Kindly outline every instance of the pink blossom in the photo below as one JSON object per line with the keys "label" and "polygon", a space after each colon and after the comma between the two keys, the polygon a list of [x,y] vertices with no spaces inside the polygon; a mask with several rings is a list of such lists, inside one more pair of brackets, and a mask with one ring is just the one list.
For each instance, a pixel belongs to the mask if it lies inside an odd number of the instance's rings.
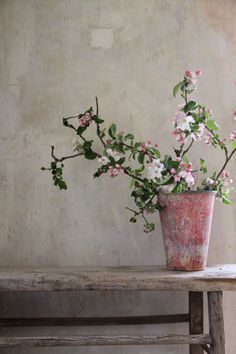
{"label": "pink blossom", "polygon": [[182,158],[178,157],[177,156],[176,161],[180,162],[182,160],[180,159]]}
{"label": "pink blossom", "polygon": [[194,118],[190,115],[188,115],[184,112],[179,110],[178,109],[175,113],[173,120],[174,120],[174,124],[175,128],[180,130],[183,131],[191,131],[190,124],[195,122]]}
{"label": "pink blossom", "polygon": [[230,138],[228,138],[232,141],[236,139],[236,131],[234,131],[230,134]]}
{"label": "pink blossom", "polygon": [[178,174],[174,176],[174,181],[176,182],[180,182],[180,176]]}
{"label": "pink blossom", "polygon": [[204,132],[205,126],[203,123],[200,123],[198,127],[198,131],[194,133],[191,133],[191,138],[192,136],[193,140],[198,141],[200,141],[202,136]]}
{"label": "pink blossom", "polygon": [[205,138],[204,136],[204,141],[206,145],[209,145],[211,142],[212,138],[211,134],[206,134]]}
{"label": "pink blossom", "polygon": [[190,70],[186,70],[185,73],[186,78],[187,77],[191,77],[191,73]]}
{"label": "pink blossom", "polygon": [[[152,142],[153,141],[149,140],[145,143],[142,143],[141,146],[141,150],[144,152],[146,152],[148,148],[152,148],[153,147]],[[156,147],[158,147],[158,144],[153,145]]]}
{"label": "pink blossom", "polygon": [[213,110],[212,109],[208,109],[208,111],[206,112],[210,113],[208,114],[212,116],[213,114]]}
{"label": "pink blossom", "polygon": [[125,174],[124,173],[124,172],[123,168],[120,165],[116,164],[115,167],[111,166],[109,166],[109,170],[108,172],[110,177],[115,177],[121,175]]}
{"label": "pink blossom", "polygon": [[193,175],[191,174],[193,173],[187,173],[187,175],[185,179],[185,180],[188,185],[188,187],[193,186],[195,182],[195,179]]}
{"label": "pink blossom", "polygon": [[205,183],[208,185],[212,185],[216,182],[214,180],[208,177],[209,178],[207,178]]}
{"label": "pink blossom", "polygon": [[176,170],[177,169],[173,168],[169,171],[173,174],[176,174]]}
{"label": "pink blossom", "polygon": [[141,149],[142,151],[146,151],[146,144],[144,143],[141,144]]}
{"label": "pink blossom", "polygon": [[98,162],[99,162],[103,165],[105,165],[109,163],[111,161],[107,158],[109,157],[104,156],[100,156],[102,157],[98,158]]}
{"label": "pink blossom", "polygon": [[194,72],[195,71],[186,70],[185,73],[185,78],[186,76],[189,80],[189,88],[192,90],[196,90],[197,88],[197,81],[199,77],[200,77],[202,73],[200,69],[198,69]]}
{"label": "pink blossom", "polygon": [[185,180],[188,186],[189,187],[190,187],[195,183],[195,179],[191,172],[184,171],[180,171],[179,174],[179,176]]}
{"label": "pink blossom", "polygon": [[106,150],[108,155],[109,155],[115,159],[115,161],[117,161],[121,158],[118,152],[109,148]]}
{"label": "pink blossom", "polygon": [[173,135],[180,144],[184,144],[186,140],[186,134],[180,130],[178,129],[176,129],[176,130],[172,132],[172,137]]}
{"label": "pink blossom", "polygon": [[223,178],[227,178],[231,175],[230,174],[228,171],[224,170],[223,170],[221,175],[222,175]]}
{"label": "pink blossom", "polygon": [[182,161],[180,161],[179,166],[179,168],[181,168],[185,166],[185,163]]}
{"label": "pink blossom", "polygon": [[197,78],[192,78],[190,81],[194,88],[195,87],[196,89],[197,82]]}
{"label": "pink blossom", "polygon": [[191,172],[192,170],[192,163],[188,163],[186,168],[186,172]]}
{"label": "pink blossom", "polygon": [[185,105],[186,104],[178,104],[177,107],[177,111],[182,111]]}
{"label": "pink blossom", "polygon": [[87,111],[83,117],[79,119],[79,126],[82,127],[86,127],[90,125],[91,120],[91,116],[89,112],[88,113]]}
{"label": "pink blossom", "polygon": [[198,68],[195,72],[196,76],[199,77],[202,75],[202,71],[199,69]]}

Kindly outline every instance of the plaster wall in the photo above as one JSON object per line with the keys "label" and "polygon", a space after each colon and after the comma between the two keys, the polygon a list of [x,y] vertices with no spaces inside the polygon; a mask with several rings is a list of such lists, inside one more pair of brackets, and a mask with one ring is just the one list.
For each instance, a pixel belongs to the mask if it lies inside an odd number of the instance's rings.
{"label": "plaster wall", "polygon": [[[128,182],[125,177],[114,179],[105,176],[97,181],[91,177],[98,164],[80,159],[68,162],[65,173],[69,187],[67,192],[57,190],[53,185],[50,176],[41,171],[40,167],[50,162],[50,145],[55,144],[58,153],[71,153],[72,134],[61,125],[61,117],[76,114],[93,104],[95,95],[99,96],[101,113],[108,123],[116,122],[121,130],[132,132],[140,139],[151,139],[160,145],[161,151],[170,152],[174,141],[170,134],[173,114],[178,101],[173,99],[171,94],[173,85],[180,80],[186,68],[201,68],[203,72],[196,98],[213,109],[225,136],[236,127],[233,118],[236,91],[233,83],[236,79],[236,2],[232,0],[62,0],[0,0],[0,96],[1,118],[0,141],[1,160],[0,169],[0,267],[46,267],[87,266],[164,264],[160,227],[148,237],[143,233],[141,223],[134,226],[128,222],[129,215],[123,207],[129,203]],[[138,293],[71,293],[66,299],[64,294],[54,294],[0,295],[0,311],[3,316],[30,315],[113,315],[167,313],[181,313],[187,309],[187,295],[179,293]],[[236,263],[236,205],[228,207],[216,202],[208,263]],[[45,353],[145,354],[149,353],[184,354],[188,352],[186,347],[178,346],[151,347],[31,349],[1,352],[22,354]],[[235,295],[229,293],[224,296],[226,326],[227,354],[235,354],[236,340],[235,332],[236,322]],[[212,169],[216,168],[223,157],[210,148],[206,150],[197,146],[192,153],[192,160],[196,162],[199,152],[205,152]],[[163,325],[154,329],[147,328],[145,333],[165,333],[168,327],[168,332],[181,333],[188,328],[184,325]],[[140,327],[122,328],[122,333],[143,333],[144,328]],[[85,333],[87,328],[60,329],[59,333]],[[108,334],[116,333],[117,329],[109,327],[102,332]],[[234,177],[236,172],[236,164],[232,162],[230,167]],[[89,333],[102,333],[101,328],[92,328]],[[43,333],[36,329],[28,329],[33,333]],[[13,333],[5,329],[1,333]],[[43,329],[46,335],[51,329]],[[14,330],[23,334],[26,330]]]}

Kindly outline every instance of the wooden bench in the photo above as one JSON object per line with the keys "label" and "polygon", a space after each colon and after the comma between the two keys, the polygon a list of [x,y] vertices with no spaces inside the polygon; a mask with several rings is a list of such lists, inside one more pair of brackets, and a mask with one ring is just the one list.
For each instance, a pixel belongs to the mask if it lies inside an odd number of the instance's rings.
{"label": "wooden bench", "polygon": [[[95,268],[43,269],[0,269],[0,292],[27,291],[33,292],[42,291],[49,292],[54,291],[107,290],[111,291],[126,290],[185,291],[189,292],[189,312],[184,314],[127,317],[73,318],[0,318],[0,327],[35,326],[62,326],[115,325],[158,324],[163,323],[189,322],[189,334],[183,335],[113,335],[109,336],[95,335],[63,336],[0,337],[0,348],[68,346],[144,345],[171,344],[190,344],[190,354],[202,354],[206,352],[212,354],[225,354],[225,344],[223,314],[222,297],[222,291],[236,291],[236,265],[209,266],[205,271],[195,272],[174,272],[165,270],[164,267],[153,266],[127,267]],[[209,328],[209,334],[203,334],[203,292],[207,292],[208,298]]]}

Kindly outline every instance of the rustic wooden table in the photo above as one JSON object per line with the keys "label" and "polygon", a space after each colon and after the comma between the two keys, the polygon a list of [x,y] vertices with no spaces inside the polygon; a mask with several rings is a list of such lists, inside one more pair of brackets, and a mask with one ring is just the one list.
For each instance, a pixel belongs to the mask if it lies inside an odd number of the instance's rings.
{"label": "rustic wooden table", "polygon": [[[29,291],[33,292],[42,291],[48,292],[53,291],[108,290],[112,291],[121,290],[129,290],[138,291],[142,290],[169,291],[187,291],[189,295],[189,312],[184,314],[126,317],[72,318],[0,318],[0,327],[33,326],[52,326],[111,325],[154,324],[184,322],[189,322],[189,334],[185,335],[123,335],[103,336],[99,335],[63,336],[0,337],[0,348],[33,347],[68,346],[142,345],[173,344],[189,344],[190,354],[202,354],[206,352],[212,354],[225,354],[225,345],[222,298],[222,291],[236,291],[236,264],[230,265],[209,266],[206,270],[197,272],[177,272],[167,271],[163,267],[153,266],[96,268],[42,269],[0,269],[0,292]],[[208,298],[209,328],[209,334],[203,334],[203,292],[207,292]]]}

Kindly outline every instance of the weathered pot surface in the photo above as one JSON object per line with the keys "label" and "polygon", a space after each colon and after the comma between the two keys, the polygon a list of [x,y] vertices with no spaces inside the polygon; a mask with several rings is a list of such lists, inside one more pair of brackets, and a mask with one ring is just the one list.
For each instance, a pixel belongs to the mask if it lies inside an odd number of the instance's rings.
{"label": "weathered pot surface", "polygon": [[163,237],[164,246],[166,257],[166,265],[169,270],[193,271],[202,270],[206,267],[207,257],[212,219],[214,203],[216,192],[214,191],[184,191],[186,192],[178,193],[162,192],[158,194],[158,199],[165,208],[160,213],[161,224]]}

